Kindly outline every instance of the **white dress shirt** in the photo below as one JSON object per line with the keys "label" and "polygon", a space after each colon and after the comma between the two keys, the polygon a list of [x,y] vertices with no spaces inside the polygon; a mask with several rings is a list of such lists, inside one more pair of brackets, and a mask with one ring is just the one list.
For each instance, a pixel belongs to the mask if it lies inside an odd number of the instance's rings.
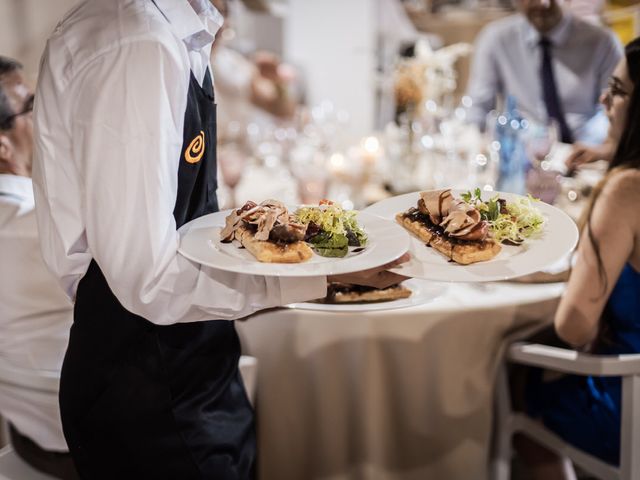
{"label": "white dress shirt", "polygon": [[305,279],[250,276],[220,271],[191,262],[177,253],[178,237],[172,212],[176,201],[178,164],[181,153],[190,68],[200,80],[208,64],[209,53],[220,16],[205,0],[156,0],[157,8],[151,0],[86,0],[66,15],[49,39],[42,61],[34,112],[35,149],[34,188],[44,259],[73,299],[78,285],[92,258],[97,262],[114,294],[126,309],[160,325],[214,319],[237,319],[263,308],[320,297],[326,293],[326,277]]}
{"label": "white dress shirt", "polygon": [[[475,44],[475,50],[467,94],[473,99],[472,120],[478,123],[483,122],[487,113],[496,106],[496,98],[510,95],[515,98],[518,108],[525,116],[540,121],[546,120],[546,108],[544,104],[540,72],[541,62],[540,35],[521,13],[489,24],[479,35]],[[553,66],[556,86],[564,111],[566,121],[576,140],[599,144],[605,137],[607,122],[599,107],[599,97],[616,65],[622,57],[622,48],[613,33],[565,13],[561,22],[546,36],[552,43]]]}
{"label": "white dress shirt", "polygon": [[[31,178],[13,175],[0,174],[0,262],[2,273],[0,277],[0,358],[20,368],[60,371],[68,340],[69,331],[72,321],[72,305],[42,260],[38,235]],[[11,422],[22,434],[27,436],[45,449],[53,451],[66,451],[67,447],[62,431],[57,395],[29,391],[4,385],[0,389],[0,414]]]}

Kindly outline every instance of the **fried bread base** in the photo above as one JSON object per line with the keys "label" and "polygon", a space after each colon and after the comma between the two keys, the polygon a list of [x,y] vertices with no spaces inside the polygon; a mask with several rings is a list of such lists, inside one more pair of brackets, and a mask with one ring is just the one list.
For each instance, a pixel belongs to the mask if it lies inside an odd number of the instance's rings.
{"label": "fried bread base", "polygon": [[371,302],[377,302],[390,301],[407,298],[412,294],[412,291],[406,287],[398,284],[384,289],[378,289],[362,292],[355,291],[351,292],[336,292],[333,298],[327,299],[325,303],[348,303]]}
{"label": "fried bread base", "polygon": [[423,222],[413,220],[408,217],[403,212],[396,215],[396,221],[402,226],[421,240],[427,245],[433,248],[452,260],[459,264],[466,265],[492,259],[501,251],[501,247],[498,243],[491,239],[482,241],[470,241],[462,243],[457,243],[446,236],[437,234],[426,226]]}
{"label": "fried bread base", "polygon": [[266,263],[301,263],[310,259],[314,255],[312,250],[304,241],[299,241],[287,244],[282,244],[266,241],[256,240],[253,232],[241,225],[236,231],[235,238],[251,253],[255,256],[258,261]]}

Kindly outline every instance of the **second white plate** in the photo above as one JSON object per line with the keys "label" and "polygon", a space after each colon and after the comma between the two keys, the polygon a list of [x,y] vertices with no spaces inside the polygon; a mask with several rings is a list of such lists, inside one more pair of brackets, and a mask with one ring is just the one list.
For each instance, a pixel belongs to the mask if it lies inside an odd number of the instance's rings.
{"label": "second white plate", "polygon": [[441,296],[448,289],[447,284],[427,281],[420,279],[411,279],[402,283],[413,292],[410,297],[391,301],[381,302],[341,303],[325,303],[305,302],[290,304],[286,307],[304,310],[334,312],[355,312],[378,311],[406,308],[418,305],[426,304]]}
{"label": "second white plate", "polygon": [[[575,248],[578,238],[578,230],[574,221],[561,210],[542,202],[536,202],[535,206],[541,211],[546,221],[543,232],[539,237],[529,239],[521,246],[502,245],[502,250],[494,259],[469,265],[460,265],[450,261],[445,257],[427,246],[412,234],[410,250],[413,259],[392,271],[411,277],[437,281],[460,282],[482,282],[507,280],[539,271],[559,261]],[[367,208],[363,211],[395,222],[395,215],[416,205],[419,197],[419,191],[383,200]],[[483,200],[498,194],[509,202],[520,196],[501,192],[483,192]],[[462,191],[452,191],[457,198]]]}

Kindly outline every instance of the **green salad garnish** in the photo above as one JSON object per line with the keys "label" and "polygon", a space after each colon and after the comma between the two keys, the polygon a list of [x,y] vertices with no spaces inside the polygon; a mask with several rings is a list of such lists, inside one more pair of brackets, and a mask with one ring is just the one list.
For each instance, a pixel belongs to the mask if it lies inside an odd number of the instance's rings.
{"label": "green salad garnish", "polygon": [[469,191],[461,195],[462,199],[469,204],[476,207],[479,211],[483,220],[487,221],[494,238],[497,242],[518,245],[523,243],[526,239],[542,232],[545,220],[541,212],[533,204],[538,201],[530,195],[508,202],[496,195],[486,201],[482,200],[480,188],[476,188],[473,193]]}
{"label": "green salad garnish", "polygon": [[345,210],[336,204],[327,204],[318,206],[299,208],[295,213],[296,219],[301,223],[307,225],[307,241],[319,255],[327,257],[344,257],[348,252],[348,246],[354,246],[361,247],[366,245],[367,235],[357,223],[356,219],[357,211]]}

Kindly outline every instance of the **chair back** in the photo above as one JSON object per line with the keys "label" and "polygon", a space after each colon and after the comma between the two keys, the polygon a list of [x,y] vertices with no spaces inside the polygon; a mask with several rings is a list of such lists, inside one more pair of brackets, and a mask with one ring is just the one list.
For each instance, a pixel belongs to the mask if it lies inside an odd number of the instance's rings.
{"label": "chair back", "polygon": [[[41,392],[57,395],[59,387],[60,373],[56,371],[29,369],[15,366],[5,359],[0,356],[0,387],[5,386],[25,390]],[[4,480],[7,478],[20,478],[29,479],[33,477],[14,477],[6,475],[7,469],[13,472],[16,468],[21,471],[21,464],[14,458],[15,454],[8,446],[9,450],[0,450],[0,480]],[[8,424],[5,418],[0,417],[0,440],[4,440],[8,439]]]}
{"label": "chair back", "polygon": [[17,387],[33,390],[56,393],[59,388],[60,372],[56,371],[28,369],[13,365],[6,360],[0,357],[0,384],[4,384]]}
{"label": "chair back", "polygon": [[21,459],[9,445],[0,450],[0,480],[55,480],[55,478],[45,474],[35,469]]}
{"label": "chair back", "polygon": [[622,377],[621,426],[621,444],[620,467],[612,465],[567,443],[558,435],[523,413],[512,411],[505,363],[500,369],[497,385],[495,444],[492,461],[492,480],[506,480],[510,478],[511,460],[511,438],[516,433],[522,433],[533,439],[539,444],[564,457],[565,465],[571,466],[570,460],[588,473],[603,480],[640,480],[640,457],[637,452],[640,447],[640,354],[604,355],[594,355],[543,345],[518,342],[510,346],[507,352],[506,361],[575,375],[590,376],[607,376]]}
{"label": "chair back", "polygon": [[246,392],[251,404],[255,406],[255,401],[257,382],[257,376],[258,362],[256,358],[254,357],[244,355],[240,357],[239,368]]}

